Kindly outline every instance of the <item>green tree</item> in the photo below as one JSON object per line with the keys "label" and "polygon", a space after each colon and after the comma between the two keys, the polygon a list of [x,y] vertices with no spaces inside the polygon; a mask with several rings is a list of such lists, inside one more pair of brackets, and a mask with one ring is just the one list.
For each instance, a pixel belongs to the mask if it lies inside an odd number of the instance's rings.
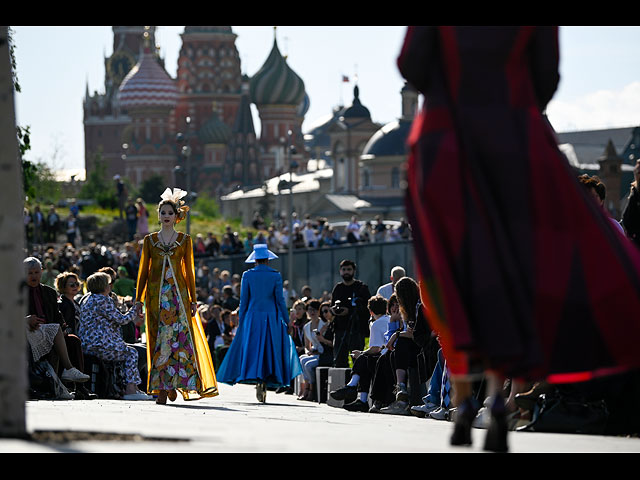
{"label": "green tree", "polygon": [[[40,203],[53,204],[57,204],[61,198],[62,194],[61,182],[57,181],[53,172],[49,166],[43,163],[35,163],[25,160],[23,163],[23,180],[25,177],[25,172],[28,179],[28,185],[24,185],[30,189],[28,191],[25,187],[25,193],[28,203],[33,203],[33,201]],[[28,164],[25,169],[25,163]]]}
{"label": "green tree", "polygon": [[193,209],[198,212],[202,215],[209,218],[216,218],[220,216],[219,206],[215,198],[211,197],[204,192],[199,193],[193,205]]}
{"label": "green tree", "polygon": [[114,184],[107,179],[107,166],[99,151],[94,156],[94,166],[79,194],[79,198],[95,200],[98,205],[103,208],[112,209],[118,207],[117,192]]}
{"label": "green tree", "polygon": [[160,197],[166,188],[164,178],[158,174],[154,174],[148,178],[141,183],[139,192],[140,196],[146,202],[154,204],[160,202]]}

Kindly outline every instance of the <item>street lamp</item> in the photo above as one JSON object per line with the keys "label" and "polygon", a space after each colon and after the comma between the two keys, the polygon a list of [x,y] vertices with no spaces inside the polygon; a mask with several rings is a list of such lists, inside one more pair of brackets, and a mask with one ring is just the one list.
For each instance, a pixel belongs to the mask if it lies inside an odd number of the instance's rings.
{"label": "street lamp", "polygon": [[289,234],[289,246],[288,277],[290,288],[293,288],[293,182],[292,178],[294,170],[298,168],[298,163],[292,159],[292,154],[297,153],[295,147],[292,143],[292,137],[293,133],[290,129],[287,133],[288,147],[288,157],[290,178],[289,185],[289,210],[288,214]]}
{"label": "street lamp", "polygon": [[[191,195],[191,148],[189,144],[190,130],[191,119],[188,115],[185,119],[187,126],[187,131],[186,135],[181,133],[176,134],[176,143],[181,147],[180,154],[186,161],[186,189],[187,193],[186,200],[188,205],[190,203]],[[186,220],[186,233],[190,235],[190,212],[188,210]]]}

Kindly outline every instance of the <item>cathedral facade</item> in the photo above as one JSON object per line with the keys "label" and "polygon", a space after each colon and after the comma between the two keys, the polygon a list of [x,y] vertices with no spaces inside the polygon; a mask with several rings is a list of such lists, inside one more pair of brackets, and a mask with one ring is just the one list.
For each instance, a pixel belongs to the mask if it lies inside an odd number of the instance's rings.
{"label": "cathedral facade", "polygon": [[[241,73],[240,56],[235,44],[236,36],[230,26],[186,26],[181,36],[182,41],[175,79],[168,74],[155,42],[155,27],[131,26],[113,26],[113,52],[105,61],[104,92],[90,94],[87,86],[84,100],[85,166],[87,177],[96,167],[96,162],[103,161],[109,178],[120,175],[137,187],[154,175],[159,175],[166,183],[218,195],[240,188],[259,185],[272,176],[289,169],[289,163],[283,153],[291,145],[292,159],[302,166],[307,165],[301,127],[309,100],[302,80],[289,66],[280,52],[274,35],[273,48],[261,69],[251,78]],[[257,106],[261,123],[261,136],[257,138],[251,111],[251,103]]]}

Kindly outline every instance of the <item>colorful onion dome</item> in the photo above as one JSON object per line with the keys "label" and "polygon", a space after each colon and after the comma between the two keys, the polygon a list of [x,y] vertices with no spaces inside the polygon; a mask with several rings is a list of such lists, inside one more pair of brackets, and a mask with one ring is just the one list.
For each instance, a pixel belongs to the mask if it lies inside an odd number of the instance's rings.
{"label": "colorful onion dome", "polygon": [[121,108],[128,110],[149,107],[175,107],[178,97],[178,90],[174,81],[158,62],[148,43],[144,49],[139,61],[124,78],[119,88],[118,96]]}
{"label": "colorful onion dome", "polygon": [[227,144],[231,137],[232,133],[231,127],[224,122],[220,117],[218,111],[214,109],[213,113],[207,121],[201,127],[198,132],[198,136],[202,144]]}
{"label": "colorful onion dome", "polygon": [[289,67],[286,60],[279,51],[275,37],[274,42],[271,52],[266,61],[259,71],[253,76],[250,82],[250,93],[251,101],[257,105],[291,105],[298,106],[303,102],[305,94],[305,88],[303,80]]}

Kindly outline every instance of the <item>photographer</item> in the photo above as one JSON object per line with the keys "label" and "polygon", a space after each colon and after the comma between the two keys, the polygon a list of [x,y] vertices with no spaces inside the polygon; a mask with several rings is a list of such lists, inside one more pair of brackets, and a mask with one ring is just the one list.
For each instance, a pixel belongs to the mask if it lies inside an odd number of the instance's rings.
{"label": "photographer", "polygon": [[334,366],[341,368],[349,367],[348,358],[349,352],[353,350],[363,350],[365,342],[365,337],[369,337],[369,312],[366,304],[371,296],[368,286],[359,280],[355,279],[356,265],[352,260],[345,259],[340,264],[339,274],[343,280],[334,286],[331,296],[333,304],[332,311],[334,315],[335,330],[334,343]]}

